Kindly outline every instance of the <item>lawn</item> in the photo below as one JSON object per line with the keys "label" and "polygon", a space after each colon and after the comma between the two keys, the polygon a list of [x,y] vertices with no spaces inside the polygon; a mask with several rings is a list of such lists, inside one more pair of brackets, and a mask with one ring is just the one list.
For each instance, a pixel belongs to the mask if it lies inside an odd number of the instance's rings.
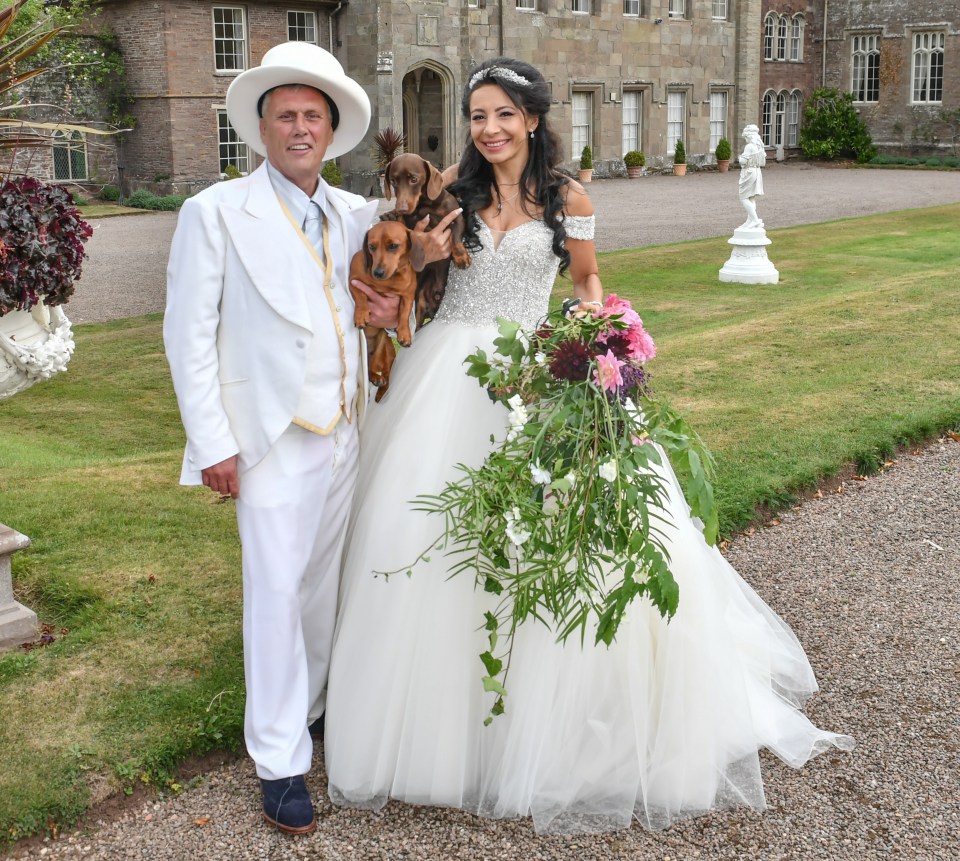
{"label": "lawn", "polygon": [[[175,791],[175,765],[187,755],[240,744],[243,700],[240,630],[239,554],[232,505],[218,503],[203,488],[177,488],[183,437],[162,351],[159,316],[76,327],[77,351],[69,372],[0,404],[0,520],[31,537],[33,546],[13,558],[17,596],[36,610],[55,640],[50,646],[0,655],[0,840],[60,827],[110,792],[127,791],[142,780]],[[600,263],[606,290],[630,298],[657,342],[659,354],[651,365],[654,387],[684,411],[714,451],[723,530],[729,533],[751,522],[759,506],[777,506],[851,463],[869,471],[898,447],[960,425],[960,292],[957,288],[960,204],[771,232],[770,256],[782,275],[779,285],[733,285],[717,281],[730,247],[721,239],[604,254]]]}

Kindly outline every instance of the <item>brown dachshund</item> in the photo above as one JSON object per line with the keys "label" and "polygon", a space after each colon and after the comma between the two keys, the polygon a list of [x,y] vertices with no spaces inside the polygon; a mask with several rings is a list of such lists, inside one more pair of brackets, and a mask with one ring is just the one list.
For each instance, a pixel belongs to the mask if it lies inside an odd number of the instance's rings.
{"label": "brown dachshund", "polygon": [[[350,272],[350,282],[356,279],[385,295],[398,295],[400,299],[397,339],[404,347],[411,344],[410,314],[413,309],[417,287],[417,279],[413,262],[422,263],[422,253],[412,245],[409,228],[397,221],[382,221],[369,229],[365,237],[363,248],[352,257]],[[367,341],[369,381],[378,388],[376,399],[378,403],[388,389],[390,372],[397,353],[385,329],[369,325],[370,314],[367,296],[351,284],[350,288],[355,304],[354,324],[364,329]]]}
{"label": "brown dachshund", "polygon": [[[395,210],[383,215],[382,219],[402,221],[411,229],[426,216],[431,216],[427,230],[432,229],[449,213],[459,208],[459,204],[454,196],[443,188],[442,175],[433,164],[418,155],[409,153],[395,157],[387,166],[385,180],[385,198],[390,201],[396,195]],[[450,259],[429,263],[417,276],[416,319],[418,329],[436,314],[445,291]],[[453,246],[452,257],[454,264],[461,269],[470,265],[472,259],[463,244],[464,222],[462,215],[457,217],[450,227]]]}

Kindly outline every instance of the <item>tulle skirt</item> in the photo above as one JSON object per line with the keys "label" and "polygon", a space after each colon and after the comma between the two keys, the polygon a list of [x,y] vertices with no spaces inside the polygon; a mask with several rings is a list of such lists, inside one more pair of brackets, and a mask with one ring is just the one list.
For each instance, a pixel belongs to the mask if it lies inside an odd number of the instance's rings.
{"label": "tulle skirt", "polygon": [[529,621],[517,631],[507,682],[506,713],[483,726],[495,695],[483,692],[484,613],[494,601],[465,575],[450,578],[443,552],[436,552],[406,575],[406,569],[442,532],[442,519],[414,510],[411,500],[461,476],[455,465],[480,466],[494,439],[505,434],[506,414],[464,370],[463,359],[479,346],[491,353],[497,330],[433,322],[395,364],[389,396],[370,408],[363,431],[360,475],[348,534],[328,695],[325,747],[330,797],[336,804],[377,808],[393,797],[410,803],[449,806],[492,817],[531,816],[538,833],[611,830],[628,827],[634,817],[647,828],[662,829],[678,818],[735,806],[765,807],[758,751],[765,747],[794,768],[831,746],[850,750],[853,739],[815,728],[799,709],[817,687],[811,667],[791,630],[702,537],[669,466],[661,468],[670,481],[667,546],[680,592],[679,611],[669,624],[643,599],[632,604],[611,648],[572,638],[561,646],[546,625]]}

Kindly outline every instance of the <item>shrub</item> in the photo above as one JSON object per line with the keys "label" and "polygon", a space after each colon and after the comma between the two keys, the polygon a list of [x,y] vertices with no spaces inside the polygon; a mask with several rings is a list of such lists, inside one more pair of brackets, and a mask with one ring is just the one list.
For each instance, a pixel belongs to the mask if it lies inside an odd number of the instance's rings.
{"label": "shrub", "polygon": [[239,169],[233,163],[228,163],[223,172],[224,179],[231,180],[242,177],[243,175]]}
{"label": "shrub", "polygon": [[120,199],[120,190],[118,187],[111,185],[106,185],[101,190],[98,196],[102,201],[115,202]]}
{"label": "shrub", "polygon": [[380,131],[374,138],[375,149],[374,151],[377,170],[384,170],[391,160],[403,151],[406,145],[406,140],[402,132],[388,127]]}
{"label": "shrub", "polygon": [[730,160],[732,155],[732,150],[730,142],[725,138],[721,138],[718,142],[715,151],[715,157],[717,161],[721,161]]}
{"label": "shrub", "polygon": [[159,211],[176,211],[186,199],[186,195],[179,195],[157,196],[144,189],[140,189],[131,194],[126,200],[126,205],[135,208]]}
{"label": "shrub", "polygon": [[674,157],[674,164],[685,164],[686,162],[685,148],[682,140],[678,139],[676,143]]}
{"label": "shrub", "polygon": [[810,158],[832,159],[853,157],[860,163],[869,162],[877,153],[868,129],[853,105],[853,96],[833,88],[819,88],[813,93],[804,110],[804,122],[801,131],[799,144],[804,155]]}
{"label": "shrub", "polygon": [[79,278],[85,253],[83,244],[92,234],[92,230],[72,204],[70,192],[61,185],[46,185],[29,176],[0,183],[0,257],[0,316],[14,310],[28,310],[42,300],[45,304],[53,306],[66,303],[74,291],[73,282]]}
{"label": "shrub", "polygon": [[645,164],[645,156],[643,152],[639,151],[629,151],[624,156],[624,162],[627,167],[643,167]]}
{"label": "shrub", "polygon": [[78,207],[83,206],[88,206],[90,203],[89,199],[86,198],[76,192],[71,192],[71,200],[73,205]]}
{"label": "shrub", "polygon": [[333,161],[327,161],[323,166],[321,172],[321,176],[330,186],[340,186],[343,182],[343,177],[338,165]]}
{"label": "shrub", "polygon": [[592,150],[590,146],[586,145],[581,152],[580,161],[580,170],[593,170]]}

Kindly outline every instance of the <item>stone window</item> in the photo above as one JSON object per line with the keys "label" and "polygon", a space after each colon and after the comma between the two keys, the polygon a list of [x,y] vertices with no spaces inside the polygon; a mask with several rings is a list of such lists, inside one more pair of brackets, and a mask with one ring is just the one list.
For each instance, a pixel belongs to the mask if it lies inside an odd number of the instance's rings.
{"label": "stone window", "polygon": [[685,133],[686,97],[686,91],[668,91],[667,96],[667,154],[673,154],[678,140],[683,140],[686,146],[688,142],[684,140]]}
{"label": "stone window", "polygon": [[768,61],[772,61],[775,55],[776,33],[779,16],[772,12],[767,15],[764,25],[764,33],[763,48],[764,60]]}
{"label": "stone window", "polygon": [[228,165],[233,165],[242,175],[250,172],[250,162],[249,149],[243,142],[230,124],[225,110],[217,110],[219,150],[219,173],[224,174]]}
{"label": "stone window", "polygon": [[715,20],[726,20],[728,15],[728,5],[727,0],[712,0],[712,18]]}
{"label": "stone window", "polygon": [[790,61],[799,62],[803,61],[803,38],[805,22],[803,15],[795,15],[790,23],[789,57]]}
{"label": "stone window", "polygon": [[623,9],[624,16],[640,17],[642,14],[642,7],[641,0],[624,0]]}
{"label": "stone window", "polygon": [[710,92],[710,135],[709,152],[714,151],[720,139],[727,137],[727,116],[728,94],[725,90]]}
{"label": "stone window", "polygon": [[852,40],[852,65],[851,90],[854,100],[858,102],[877,102],[879,98],[879,75],[880,55],[879,36],[875,34],[854,36]]}
{"label": "stone window", "polygon": [[787,98],[786,133],[785,145],[791,147],[796,147],[799,141],[800,107],[802,99],[800,91],[792,91]]}
{"label": "stone window", "polygon": [[531,11],[537,11],[537,0],[516,0],[516,7],[518,10]]}
{"label": "stone window", "polygon": [[642,150],[642,116],[643,94],[640,90],[627,91],[622,92],[622,153]]}
{"label": "stone window", "polygon": [[87,180],[87,162],[86,141],[84,137],[79,131],[74,131],[72,134],[58,130],[54,135],[53,142],[53,163],[55,180]]}
{"label": "stone window", "polygon": [[578,160],[584,147],[592,143],[593,91],[575,91],[572,95],[572,138],[571,155]]}
{"label": "stone window", "polygon": [[287,11],[288,25],[288,41],[302,41],[317,44],[316,13],[311,11]]}
{"label": "stone window", "polygon": [[934,32],[915,33],[913,39],[913,51],[912,90],[914,103],[942,103],[945,34],[940,31]]}
{"label": "stone window", "polygon": [[787,52],[788,18],[782,15],[779,19],[777,28],[776,59],[782,61],[786,60]]}
{"label": "stone window", "polygon": [[669,0],[668,5],[668,17],[673,18],[682,18],[686,17],[686,0]]}
{"label": "stone window", "polygon": [[590,10],[590,4],[591,0],[570,0],[572,12],[580,14],[589,14]]}
{"label": "stone window", "polygon": [[246,69],[246,33],[243,8],[214,6],[213,11],[214,46],[215,50],[215,68],[217,72],[238,72]]}

